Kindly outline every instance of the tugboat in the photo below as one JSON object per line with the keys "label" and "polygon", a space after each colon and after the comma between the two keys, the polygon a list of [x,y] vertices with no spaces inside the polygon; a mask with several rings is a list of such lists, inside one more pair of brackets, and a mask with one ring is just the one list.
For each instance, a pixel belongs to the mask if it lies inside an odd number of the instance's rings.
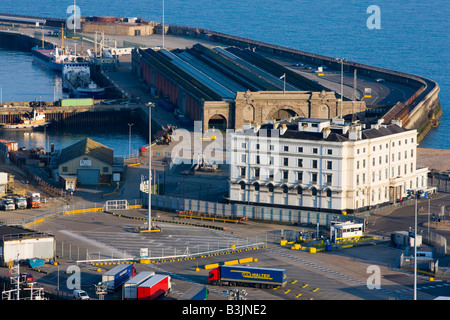
{"label": "tugboat", "polygon": [[37,129],[42,128],[50,124],[50,121],[46,121],[45,114],[40,110],[35,110],[38,108],[33,108],[32,115],[26,116],[21,117],[19,123],[0,123],[0,129],[11,130],[33,130]]}
{"label": "tugboat", "polygon": [[63,69],[63,73],[62,77],[63,81],[63,88],[65,91],[69,91],[71,96],[77,98],[82,98],[103,99],[105,95],[105,89],[97,85],[92,79],[90,75],[90,63],[65,63]]}

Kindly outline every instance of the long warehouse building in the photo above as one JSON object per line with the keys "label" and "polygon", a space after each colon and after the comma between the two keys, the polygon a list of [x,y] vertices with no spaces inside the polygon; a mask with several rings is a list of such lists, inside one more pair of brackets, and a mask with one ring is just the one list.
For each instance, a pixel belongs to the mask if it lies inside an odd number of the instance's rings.
{"label": "long warehouse building", "polygon": [[[307,78],[250,50],[233,47],[219,47],[209,48],[200,44],[196,44],[190,48],[170,50],[137,49],[133,50],[133,72],[143,79],[153,95],[160,97],[161,105],[170,105],[170,110],[178,109],[193,121],[201,121],[203,130],[213,127],[217,129],[242,129],[245,123],[262,123],[271,118],[285,118],[293,116],[315,117],[327,119],[340,114],[340,103],[334,92]],[[365,110],[364,102],[356,101],[357,109],[354,102],[344,101],[344,115],[351,113],[355,110]]]}

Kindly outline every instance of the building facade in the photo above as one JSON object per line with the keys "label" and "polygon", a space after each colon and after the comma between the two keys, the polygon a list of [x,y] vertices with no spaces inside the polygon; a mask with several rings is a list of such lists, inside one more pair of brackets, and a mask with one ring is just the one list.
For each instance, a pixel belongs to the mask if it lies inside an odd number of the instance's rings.
{"label": "building facade", "polygon": [[97,185],[100,183],[113,183],[114,163],[113,150],[89,138],[86,138],[62,150],[58,167],[59,177],[63,176],[65,181],[72,177],[76,178],[77,184],[86,185]]}
{"label": "building facade", "polygon": [[229,196],[230,202],[260,204],[310,209],[333,212],[355,212],[400,201],[407,196],[407,189],[427,189],[427,168],[416,169],[417,130],[405,130],[397,123],[385,125],[381,121],[369,127],[359,123],[347,123],[342,118],[324,119],[310,119],[297,117],[282,121],[269,121],[264,125],[256,127],[248,127],[241,131],[233,133],[230,138],[230,175]]}

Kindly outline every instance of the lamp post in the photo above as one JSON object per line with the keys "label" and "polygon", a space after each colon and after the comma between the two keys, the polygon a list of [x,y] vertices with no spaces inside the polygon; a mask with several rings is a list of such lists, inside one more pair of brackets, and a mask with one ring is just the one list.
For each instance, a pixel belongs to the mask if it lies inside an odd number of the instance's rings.
{"label": "lamp post", "polygon": [[135,124],[133,123],[128,123],[129,129],[129,152],[128,154],[131,159],[131,127]]}
{"label": "lamp post", "polygon": [[423,190],[413,189],[415,190],[407,190],[408,195],[414,195],[415,201],[415,213],[414,232],[414,300],[417,300],[417,224],[418,206],[417,199],[424,193]]}

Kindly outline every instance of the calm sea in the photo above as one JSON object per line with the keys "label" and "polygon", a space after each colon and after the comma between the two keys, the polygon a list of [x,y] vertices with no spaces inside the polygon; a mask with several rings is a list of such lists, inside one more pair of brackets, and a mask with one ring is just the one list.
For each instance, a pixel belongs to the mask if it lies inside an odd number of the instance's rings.
{"label": "calm sea", "polygon": [[[354,61],[419,75],[435,80],[441,88],[440,95],[441,104],[444,112],[439,128],[433,130],[421,143],[421,147],[450,149],[450,139],[448,133],[450,129],[450,81],[449,77],[450,43],[449,35],[450,25],[450,2],[446,0],[432,0],[428,1],[410,0],[372,1],[360,0],[321,0],[317,1],[297,0],[229,0],[225,1],[211,0],[164,0],[164,14],[166,23],[203,28],[335,57],[339,57]],[[163,1],[123,0],[75,0],[83,16],[106,15],[121,17],[139,17],[154,21],[162,21],[163,11]],[[0,11],[18,14],[67,18],[72,14],[67,12],[67,8],[75,1],[59,0],[34,1],[30,0],[1,0]],[[22,73],[18,74],[16,69],[4,59],[4,52],[0,51],[0,86],[4,86],[6,98],[15,91],[5,79],[5,75],[15,75],[19,83],[27,81]],[[41,79],[35,78],[39,86],[29,96],[40,94],[53,96],[54,81],[44,75]],[[369,29],[366,22],[370,15],[366,10],[371,5],[377,5],[380,9],[381,29]],[[43,80],[47,85],[39,85]]]}

